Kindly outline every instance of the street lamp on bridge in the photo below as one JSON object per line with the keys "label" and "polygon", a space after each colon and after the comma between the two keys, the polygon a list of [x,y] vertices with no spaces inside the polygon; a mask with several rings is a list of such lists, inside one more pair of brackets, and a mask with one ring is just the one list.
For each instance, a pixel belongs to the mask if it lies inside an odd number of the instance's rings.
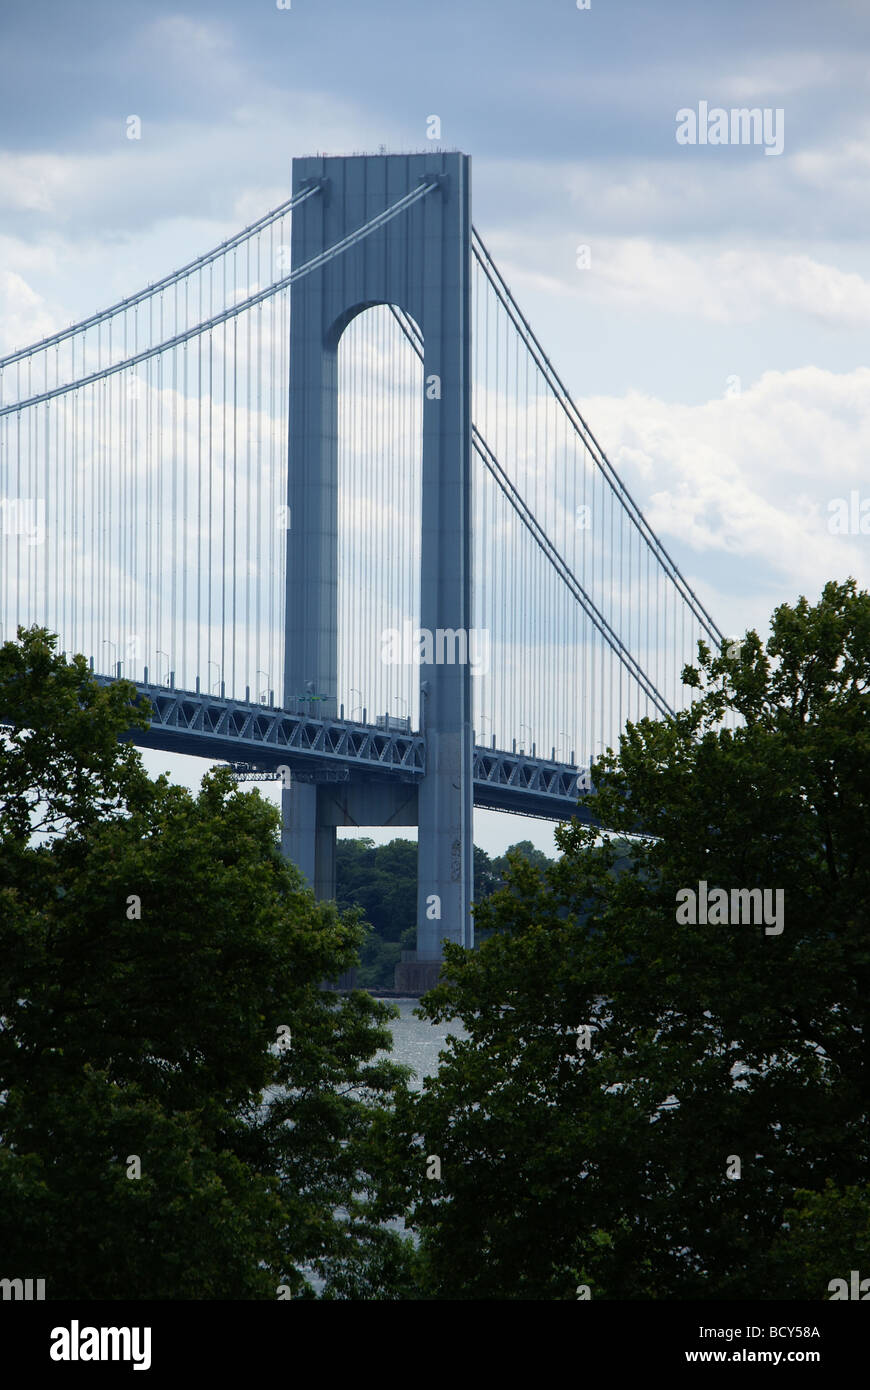
{"label": "street lamp on bridge", "polygon": [[[121,673],[121,668],[123,663],[116,658],[115,663],[115,672],[116,678],[120,679]],[[103,644],[111,645],[114,649],[118,648],[116,643],[110,639],[103,639]]]}

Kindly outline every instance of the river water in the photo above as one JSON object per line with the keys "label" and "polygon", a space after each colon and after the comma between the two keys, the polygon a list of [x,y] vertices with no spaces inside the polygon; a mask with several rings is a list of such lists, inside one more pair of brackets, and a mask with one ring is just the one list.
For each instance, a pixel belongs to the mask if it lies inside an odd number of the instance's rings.
{"label": "river water", "polygon": [[399,1017],[392,1022],[393,1050],[389,1055],[393,1060],[413,1067],[414,1074],[409,1083],[412,1089],[421,1090],[423,1077],[436,1073],[439,1067],[439,1051],[446,1049],[446,1039],[450,1033],[458,1038],[467,1037],[466,1031],[459,1020],[436,1024],[415,1016],[414,1011],[419,1006],[419,1000],[414,998],[385,1000],[399,1008]]}

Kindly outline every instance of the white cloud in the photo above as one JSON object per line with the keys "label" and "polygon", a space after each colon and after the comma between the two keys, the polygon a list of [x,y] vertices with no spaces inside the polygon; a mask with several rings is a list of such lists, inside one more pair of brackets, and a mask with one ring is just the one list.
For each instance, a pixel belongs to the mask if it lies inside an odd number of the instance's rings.
{"label": "white cloud", "polygon": [[851,138],[832,146],[818,147],[796,152],[792,162],[796,171],[805,182],[817,189],[824,188],[826,197],[830,198],[835,184],[855,190],[861,188],[866,191],[867,176],[870,171],[870,126],[864,121],[861,129],[852,133]]}
{"label": "white cloud", "polygon": [[[599,237],[590,243],[591,268],[576,271],[567,239],[542,251],[539,241],[500,238],[499,264],[510,283],[598,304],[691,315],[713,323],[750,323],[773,311],[794,311],[832,326],[852,328],[870,323],[870,282],[859,274],[783,248],[771,247],[760,250],[745,246],[714,249],[707,246],[686,248],[668,242],[634,238]],[[565,267],[562,275],[529,270],[529,265],[560,265]]]}
{"label": "white cloud", "polygon": [[0,270],[0,352],[8,352],[51,333],[56,326],[55,322],[44,301],[26,282],[18,273],[7,270]]}
{"label": "white cloud", "polygon": [[278,157],[278,146],[284,147],[286,126],[295,127],[300,146],[315,140],[307,135],[312,126],[322,132],[324,125],[318,114],[328,111],[333,118],[326,132],[337,139],[347,113],[335,100],[312,96],[310,112],[307,98],[260,106],[255,122],[246,111],[231,115],[223,125],[210,127],[175,122],[166,124],[142,112],[142,139],[127,140],[124,118],[97,152],[72,154],[22,153],[0,155],[0,213],[42,212],[50,216],[52,233],[62,230],[73,240],[83,235],[109,242],[120,234],[138,233],[166,220],[194,216],[233,217],[235,204],[250,190],[275,189],[275,169],[282,168],[287,177],[276,201],[289,195],[289,159]]}
{"label": "white cloud", "polygon": [[[66,162],[60,157],[49,155],[20,155],[0,152],[0,211],[26,211],[49,212],[53,211],[52,184],[57,182],[57,170]],[[68,167],[73,161],[66,160]]]}
{"label": "white cloud", "polygon": [[715,565],[720,576],[733,568],[735,582],[710,598],[714,614],[735,614],[734,596],[755,572],[759,591],[751,621],[765,622],[773,583],[778,601],[817,592],[826,580],[854,575],[862,585],[870,583],[870,537],[829,534],[829,502],[855,488],[870,496],[866,461],[870,447],[870,368],[841,375],[811,367],[789,372],[768,372],[742,393],[692,406],[673,404],[634,393],[620,399],[601,397],[582,402],[582,407],[620,476],[643,504],[648,521],[667,546],[676,538],[698,553],[696,571],[703,575],[706,563],[719,552],[726,565]]}
{"label": "white cloud", "polygon": [[20,278],[15,312],[3,328],[0,350],[34,341],[46,332],[103,308],[214,246],[290,196],[290,157],[306,150],[351,147],[363,142],[360,133],[371,128],[371,144],[390,135],[373,127],[372,118],[337,97],[319,92],[277,93],[261,88],[254,100],[228,109],[224,121],[211,127],[174,121],[164,124],[143,112],[142,140],[126,140],[123,118],[93,149],[72,153],[0,152],[0,213],[6,234],[0,240],[0,265]]}
{"label": "white cloud", "polygon": [[717,105],[736,103],[757,106],[763,97],[768,105],[775,99],[783,99],[792,95],[799,97],[809,89],[841,85],[845,81],[863,78],[865,64],[862,57],[845,51],[817,52],[798,50],[783,50],[777,53],[767,53],[760,59],[737,60],[733,54],[729,59],[732,71],[710,81],[709,87]]}

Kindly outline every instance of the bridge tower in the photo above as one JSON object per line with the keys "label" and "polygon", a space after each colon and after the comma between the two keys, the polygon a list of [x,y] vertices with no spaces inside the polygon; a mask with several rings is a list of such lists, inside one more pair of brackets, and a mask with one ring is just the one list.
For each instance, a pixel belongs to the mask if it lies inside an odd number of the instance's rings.
{"label": "bridge tower", "polygon": [[[440,377],[440,398],[424,390],[422,444],[421,626],[471,631],[470,158],[460,153],[428,154],[306,158],[293,160],[293,194],[314,181],[322,191],[299,206],[293,214],[291,264],[295,269],[330,248],[428,180],[437,179],[438,187],[362,240],[295,283],[291,291],[287,572],[284,690],[285,705],[306,689],[328,698],[319,705],[324,714],[336,716],[338,647],[338,344],[344,330],[356,315],[375,305],[392,304],[411,315],[424,336],[424,381]],[[418,825],[417,962],[407,966],[399,988],[428,987],[437,976],[443,939],[471,946],[473,763],[470,668],[467,664],[422,665],[421,722],[426,741],[426,770],[420,785],[398,785],[353,773],[348,783],[294,781],[282,794],[283,852],[299,866],[321,899],[335,895],[335,826]]]}

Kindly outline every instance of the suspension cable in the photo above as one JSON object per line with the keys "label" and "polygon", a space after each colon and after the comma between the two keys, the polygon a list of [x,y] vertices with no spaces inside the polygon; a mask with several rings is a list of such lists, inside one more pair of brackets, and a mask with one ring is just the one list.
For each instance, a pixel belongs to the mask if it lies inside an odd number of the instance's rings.
{"label": "suspension cable", "polygon": [[[476,426],[472,424],[472,445],[505,496],[567,587],[623,664],[662,714],[674,716],[673,709],[629,652],[576,577],[563,557],[552,543],[528,506],[509,478]],[[391,310],[418,356],[423,357],[422,336],[412,318],[391,305]]]}
{"label": "suspension cable", "polygon": [[320,185],[314,184],[294,196],[216,247],[177,270],[123,300],[41,340],[0,359],[0,371],[7,366],[63,341],[144,301],[154,294],[203,268],[220,256],[252,237],[320,191]]}
{"label": "suspension cable", "polygon": [[573,427],[583,439],[597,465],[648,545],[693,611],[700,624],[717,644],[724,641],[724,637],[685,579],[667,551],[650,527],[637,504],[614,470],[602,448],[582,416],[508,287],[477,231],[473,228],[473,253],[497,296],[524,340],[538,367]]}
{"label": "suspension cable", "polygon": [[206,321],[123,360],[103,368],[77,380],[24,400],[0,407],[0,417],[38,405],[53,398],[88,385],[95,381],[128,369],[167,350],[187,342],[236,317],[241,313],[263,302],[290,285],[321,267],[346,250],[356,245],[440,185],[437,181],[426,181],[365,224],[270,286],[233,305]]}

